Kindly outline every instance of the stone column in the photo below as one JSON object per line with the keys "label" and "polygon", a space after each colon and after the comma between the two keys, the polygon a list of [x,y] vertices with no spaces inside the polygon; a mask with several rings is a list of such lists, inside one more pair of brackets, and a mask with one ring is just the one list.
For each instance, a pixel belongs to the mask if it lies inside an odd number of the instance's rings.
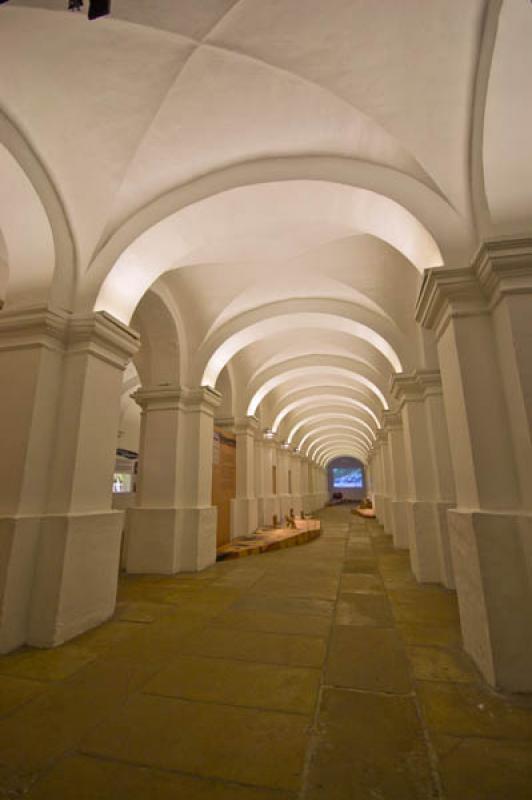
{"label": "stone column", "polygon": [[156,386],[137,390],[133,396],[141,409],[141,419],[139,465],[136,506],[128,511],[124,559],[125,571],[132,573],[147,573],[170,574],[178,572],[181,567],[181,548],[182,532],[180,510],[183,504],[183,488],[180,471],[185,457],[184,444],[184,400],[182,387],[176,386]]}
{"label": "stone column", "polygon": [[[263,480],[264,498],[263,502],[264,520],[264,525],[272,525],[273,516],[276,515],[280,522],[280,508],[278,492],[277,457],[277,442],[274,434],[267,431],[263,435],[263,442],[262,446],[263,458]],[[273,485],[273,479],[274,467],[276,471],[276,486]]]}
{"label": "stone column", "polygon": [[395,548],[408,548],[408,528],[406,504],[408,491],[402,423],[400,414],[389,411],[383,414],[383,426],[387,439],[390,474],[391,516],[391,526],[394,544]]}
{"label": "stone column", "polygon": [[254,416],[235,421],[236,449],[236,497],[232,504],[234,531],[236,537],[245,536],[256,531],[258,522],[257,515],[257,499],[255,495],[255,437],[258,427],[258,421]]}
{"label": "stone column", "polygon": [[280,507],[281,521],[284,525],[285,517],[289,512],[291,505],[291,497],[289,493],[289,476],[288,476],[290,457],[290,445],[284,442],[277,446],[277,468],[278,490]]}
{"label": "stone column", "polygon": [[255,475],[255,494],[257,502],[257,528],[270,523],[265,519],[264,508],[264,466],[263,443],[262,434],[258,428],[255,432],[254,445]]}
{"label": "stone column", "polygon": [[181,571],[196,571],[214,563],[216,556],[216,509],[212,504],[213,414],[220,401],[219,394],[206,386],[193,390],[183,387],[154,387],[140,390],[133,396],[142,408],[138,490],[137,506],[128,510],[127,548],[125,556],[126,571],[133,573],[148,573],[171,574]]}
{"label": "stone column", "polygon": [[532,691],[532,479],[532,372],[530,362],[532,335],[532,241],[506,241],[485,243],[469,268],[428,270],[418,300],[417,320],[436,333],[456,486],[456,508],[448,512],[455,578],[465,647],[491,684],[509,691]]}
{"label": "stone column", "polygon": [[303,496],[301,484],[301,476],[303,465],[303,459],[302,454],[297,451],[293,451],[290,456],[291,460],[292,482],[292,507],[297,517],[302,509]]}
{"label": "stone column", "polygon": [[383,520],[382,522],[385,533],[392,535],[393,531],[392,510],[392,480],[390,459],[387,433],[383,428],[379,433],[381,442],[380,453],[382,467],[384,490],[382,499],[383,513]]}
{"label": "stone column", "polygon": [[377,522],[384,525],[384,505],[385,495],[384,474],[382,458],[382,438],[378,432],[373,448],[374,456],[374,463],[375,467],[374,472],[375,484],[374,505]]}
{"label": "stone column", "polygon": [[[438,370],[418,370],[411,373],[396,374],[391,380],[391,394],[398,400],[403,427],[405,460],[408,489],[406,508],[408,528],[408,542],[413,572],[420,582],[446,582],[452,586],[452,572],[450,566],[446,511],[455,501],[442,492],[444,487],[452,484],[452,477],[442,475],[449,466],[447,437],[443,408],[439,408],[442,418],[438,418],[438,405],[428,399],[441,391],[440,376]],[[437,438],[440,449],[434,444]]]}
{"label": "stone column", "polygon": [[0,651],[6,652],[24,643],[46,647],[56,645],[111,617],[115,607],[123,513],[111,510],[112,481],[120,406],[120,394],[124,368],[140,344],[137,334],[104,312],[74,317],[43,307],[11,309],[0,314],[0,374],[4,376],[0,396],[0,435],[4,456],[0,461],[0,562]]}
{"label": "stone column", "polygon": [[301,460],[301,484],[302,506],[301,510],[305,513],[310,513],[311,509],[309,482],[309,461],[307,457],[302,455]]}

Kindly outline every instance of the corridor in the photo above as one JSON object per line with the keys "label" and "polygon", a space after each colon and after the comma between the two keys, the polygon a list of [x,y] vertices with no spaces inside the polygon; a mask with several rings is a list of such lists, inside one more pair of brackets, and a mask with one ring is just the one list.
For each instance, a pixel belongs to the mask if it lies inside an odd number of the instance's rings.
{"label": "corridor", "polygon": [[410,573],[407,552],[395,550],[377,522],[356,519],[345,506],[321,511],[322,538],[303,546],[223,563],[195,575],[123,577],[115,619],[54,650],[26,650],[0,657],[0,797],[36,800],[176,800],[346,800],[351,798],[388,800],[519,800],[530,797],[532,774],[532,704],[530,699],[501,697],[488,688],[461,649],[455,594],[436,585],[419,585]]}

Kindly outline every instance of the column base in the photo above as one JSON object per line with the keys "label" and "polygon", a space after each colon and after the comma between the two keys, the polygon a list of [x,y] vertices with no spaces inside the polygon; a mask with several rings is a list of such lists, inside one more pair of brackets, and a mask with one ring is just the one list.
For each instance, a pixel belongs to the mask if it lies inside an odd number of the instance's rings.
{"label": "column base", "polygon": [[492,687],[513,692],[532,692],[532,629],[530,613],[532,606],[532,515],[489,512],[472,512],[452,509],[447,512],[449,523],[450,537],[464,646]]}
{"label": "column base", "polygon": [[382,522],[385,534],[393,535],[393,525],[392,502],[389,496],[384,496],[382,499],[383,519]]}
{"label": "column base", "polygon": [[54,647],[94,627],[110,618],[115,610],[123,519],[123,512],[111,511],[105,513],[50,515],[42,518],[31,600],[31,608],[28,621],[27,643],[37,647]]}
{"label": "column base", "polygon": [[394,547],[401,549],[408,549],[409,545],[408,528],[407,511],[406,507],[407,503],[402,501],[391,501],[392,532]]}
{"label": "column base", "polygon": [[216,532],[217,510],[215,506],[202,508],[130,508],[127,513],[127,540],[124,560],[126,572],[133,574],[151,573],[156,574],[173,574],[183,571],[198,571],[214,563],[216,559]]}
{"label": "column base", "polygon": [[257,505],[257,528],[263,527],[266,523],[265,519],[264,502],[264,497],[259,497],[256,499]]}
{"label": "column base", "polygon": [[377,493],[374,497],[374,506],[376,518],[378,522],[382,525],[384,524],[385,510],[384,511],[385,500],[385,496],[381,494]]}
{"label": "column base", "polygon": [[281,521],[284,525],[285,516],[288,515],[292,506],[292,496],[287,494],[279,494],[279,505],[281,517]]}
{"label": "column base", "polygon": [[440,579],[442,583],[446,588],[455,590],[455,583],[454,570],[451,549],[448,517],[447,514],[450,509],[454,508],[455,504],[449,503],[441,502],[436,504],[438,519],[438,537],[439,549],[440,571]]}
{"label": "column base", "polygon": [[29,617],[31,608],[31,596],[40,535],[41,517],[2,517],[0,521],[0,653],[7,653],[25,644],[27,639]]}
{"label": "column base", "polygon": [[231,501],[231,511],[233,524],[232,529],[232,538],[246,536],[256,531],[258,526],[258,503],[256,498],[236,498]]}
{"label": "column base", "polygon": [[439,531],[439,513],[436,503],[428,501],[406,501],[406,510],[411,567],[417,580],[421,582],[441,582]]}
{"label": "column base", "polygon": [[281,522],[279,497],[276,495],[271,495],[263,498],[264,525],[271,526],[273,523],[273,516],[275,515],[278,521]]}

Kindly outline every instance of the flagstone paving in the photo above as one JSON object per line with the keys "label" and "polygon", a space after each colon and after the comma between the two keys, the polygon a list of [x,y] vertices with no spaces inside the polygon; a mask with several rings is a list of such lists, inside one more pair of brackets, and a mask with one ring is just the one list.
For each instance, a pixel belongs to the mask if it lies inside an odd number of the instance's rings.
{"label": "flagstone paving", "polygon": [[322,511],[322,538],[300,547],[221,563],[197,575],[122,577],[114,620],[53,651],[25,650],[0,658],[0,798],[43,800],[356,800],[526,800],[532,796],[532,697],[499,695],[488,688],[461,647],[456,596],[438,585],[418,585],[410,571],[407,551],[397,551],[376,521],[353,516],[345,506]]}

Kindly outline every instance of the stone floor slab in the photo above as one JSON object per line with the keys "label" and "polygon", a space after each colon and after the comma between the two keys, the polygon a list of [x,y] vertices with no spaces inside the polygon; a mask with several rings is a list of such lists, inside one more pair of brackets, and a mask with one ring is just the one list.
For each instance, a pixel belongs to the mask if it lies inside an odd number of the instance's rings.
{"label": "stone floor slab", "polygon": [[183,699],[305,714],[310,715],[314,710],[320,682],[320,671],[316,669],[286,667],[223,659],[182,656],[148,682],[143,689],[143,693],[177,697]]}
{"label": "stone floor slab", "polygon": [[438,797],[431,779],[429,760],[413,699],[327,689],[324,693],[318,734],[309,772],[306,800],[349,800],[374,798],[380,800],[427,800]]}
{"label": "stone floor slab", "polygon": [[340,594],[351,593],[369,593],[373,592],[380,593],[384,593],[384,586],[379,575],[374,573],[365,574],[363,573],[348,573],[342,575],[340,582]]}
{"label": "stone floor slab", "polygon": [[476,683],[478,679],[478,672],[465,654],[436,647],[424,646],[409,647],[407,652],[412,664],[414,677],[419,680],[446,682]]}
{"label": "stone floor slab", "polygon": [[436,738],[435,744],[438,755],[439,768],[446,800],[527,800],[531,797],[532,777],[532,749],[529,742],[517,742],[478,738],[460,739],[449,737]]}
{"label": "stone floor slab", "polygon": [[127,705],[108,722],[88,733],[82,745],[83,752],[140,765],[176,770],[200,776],[271,788],[296,791],[299,786],[308,734],[309,719],[297,714],[286,714],[226,706],[185,701],[145,695],[134,696]]}
{"label": "stone floor slab", "polygon": [[333,686],[363,690],[399,693],[407,693],[412,690],[407,658],[401,641],[394,629],[363,627],[334,626],[326,665],[325,682]]}
{"label": "stone floor slab", "polygon": [[385,596],[374,593],[370,594],[359,593],[355,594],[346,593],[339,596],[336,608],[335,623],[339,625],[352,625],[390,627],[393,623],[393,618],[389,604]]}
{"label": "stone floor slab", "polygon": [[323,639],[316,637],[233,630],[228,628],[209,627],[188,638],[183,645],[183,653],[191,655],[242,660],[255,662],[306,667],[321,667],[325,656],[325,643]]}
{"label": "stone floor slab", "polygon": [[331,600],[326,600],[310,598],[282,598],[254,596],[246,595],[234,604],[230,609],[253,611],[261,611],[300,615],[305,614],[320,616],[330,616],[334,613],[335,607],[335,603]]}
{"label": "stone floor slab", "polygon": [[522,700],[496,696],[486,687],[464,684],[421,682],[418,687],[428,727],[435,732],[460,737],[477,736],[503,739],[532,740],[532,701],[531,697]]}
{"label": "stone floor slab", "polygon": [[181,800],[268,800],[294,800],[295,795],[291,793],[272,791],[243,786],[152,769],[107,761],[85,756],[74,756],[60,762],[42,779],[36,783],[27,796],[29,800]]}
{"label": "stone floor slab", "polygon": [[0,717],[5,716],[43,691],[44,687],[42,683],[35,681],[0,675]]}
{"label": "stone floor slab", "polygon": [[312,636],[327,637],[330,631],[331,619],[327,616],[321,616],[289,614],[261,611],[240,611],[233,608],[216,617],[215,625],[230,628],[237,630],[258,631],[263,632]]}

